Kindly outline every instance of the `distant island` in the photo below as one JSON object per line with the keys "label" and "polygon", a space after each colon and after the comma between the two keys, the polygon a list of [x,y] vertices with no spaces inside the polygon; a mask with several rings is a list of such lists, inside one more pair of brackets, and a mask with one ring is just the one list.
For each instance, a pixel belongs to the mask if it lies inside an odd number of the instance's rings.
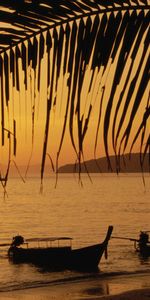
{"label": "distant island", "polygon": [[[112,169],[109,168],[107,158],[105,157],[99,158],[95,160],[94,159],[88,160],[81,164],[81,171],[82,173],[86,173],[88,169],[89,174],[90,173],[115,173],[117,172],[116,165],[116,157],[114,156],[110,156],[110,160]],[[140,157],[139,153],[132,153],[130,159],[129,158],[129,154],[125,154],[125,155],[120,157],[120,168],[119,173],[141,173]],[[79,169],[79,165],[77,164],[72,163],[70,164],[66,164],[59,167],[58,172],[59,173],[78,173]],[[40,175],[41,166],[42,165],[38,164],[33,165],[31,164],[28,171],[27,177],[34,176],[39,177]],[[149,161],[150,158],[148,153],[145,157],[143,168],[143,172],[146,173],[150,172],[150,168]],[[8,174],[12,177],[14,177],[19,176],[18,172],[14,164],[12,164],[10,168],[10,173]],[[48,165],[45,165],[45,175],[48,176],[49,174],[53,174],[53,172],[50,164],[46,164]],[[24,165],[19,165],[18,167],[19,171],[24,178],[24,176],[27,167]],[[2,174],[5,174],[6,168],[7,167],[2,165],[1,168]]]}
{"label": "distant island", "polygon": [[[90,173],[101,173],[99,172],[106,173],[110,173],[115,172],[117,171],[116,166],[116,157],[114,156],[110,156],[110,158],[111,168],[109,168],[108,162],[106,157],[99,158],[95,160],[95,159],[88,160],[81,164],[81,172],[84,173],[88,171]],[[132,153],[129,159],[129,154],[126,154],[122,156],[120,156],[120,168],[118,171],[122,173],[137,173],[141,172],[140,157],[139,153]],[[79,165],[77,164],[67,164],[60,167],[59,166],[58,172],[61,173],[71,173],[78,172],[79,170]],[[143,171],[146,172],[150,172],[149,159],[149,154],[146,154],[143,167]]]}

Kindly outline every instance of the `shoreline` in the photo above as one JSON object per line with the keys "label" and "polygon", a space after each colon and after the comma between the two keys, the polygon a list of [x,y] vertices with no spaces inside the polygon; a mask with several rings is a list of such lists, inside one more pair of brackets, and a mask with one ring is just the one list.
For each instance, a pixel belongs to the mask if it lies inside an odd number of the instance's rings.
{"label": "shoreline", "polygon": [[61,284],[50,285],[19,290],[0,292],[0,300],[48,300],[52,299],[59,300],[61,299],[66,300],[72,300],[76,299],[81,300],[93,300],[97,299],[104,300],[146,300],[150,299],[150,289],[149,285],[150,279],[150,274],[145,274],[141,275],[130,275],[120,276],[103,279],[93,279],[81,281],[65,283]]}

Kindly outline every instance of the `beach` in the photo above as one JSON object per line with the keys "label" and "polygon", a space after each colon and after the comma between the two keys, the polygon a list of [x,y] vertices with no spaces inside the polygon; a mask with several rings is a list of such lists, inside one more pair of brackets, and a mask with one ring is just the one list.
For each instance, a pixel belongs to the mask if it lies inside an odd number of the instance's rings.
{"label": "beach", "polygon": [[30,300],[47,300],[51,299],[56,300],[62,300],[60,299],[67,300],[77,299],[88,300],[94,300],[98,299],[105,300],[149,300],[150,298],[150,289],[143,289],[139,290],[135,290],[117,295],[109,296],[97,296],[96,294],[90,297],[90,296],[87,298],[82,297],[78,298],[74,298],[73,295],[68,295],[64,297],[65,296],[61,294],[57,295],[52,293],[52,295],[48,289],[46,294],[45,290],[43,294],[39,293],[37,296],[36,292],[34,295],[34,292],[30,293],[27,295],[16,294],[16,293],[8,295],[4,295],[0,296],[0,299],[3,300],[13,300],[17,299]]}
{"label": "beach", "polygon": [[49,285],[41,287],[5,292],[0,292],[0,300],[50,300],[48,299],[59,300],[61,299],[66,300],[94,300],[98,299],[105,300],[146,300],[150,299],[150,290],[149,286],[150,280],[149,275],[144,275],[118,276],[112,277],[108,279],[100,279],[86,280],[79,282],[73,282],[54,285]]}

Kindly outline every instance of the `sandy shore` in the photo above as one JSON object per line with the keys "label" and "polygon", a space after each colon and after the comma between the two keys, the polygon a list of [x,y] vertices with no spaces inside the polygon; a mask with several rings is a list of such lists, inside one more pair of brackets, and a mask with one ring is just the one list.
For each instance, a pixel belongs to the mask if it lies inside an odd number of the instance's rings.
{"label": "sandy shore", "polygon": [[139,290],[135,290],[128,292],[127,292],[117,295],[110,296],[104,297],[99,298],[102,300],[107,300],[105,299],[110,300],[149,300],[150,298],[150,289],[143,289]]}
{"label": "sandy shore", "polygon": [[149,300],[150,298],[150,289],[143,289],[139,290],[135,290],[128,292],[123,293],[118,295],[108,296],[100,296],[94,295],[87,298],[88,297],[83,297],[77,298],[79,297],[74,298],[71,294],[66,297],[66,293],[65,295],[63,294],[59,295],[53,294],[47,290],[47,295],[45,295],[45,291],[42,296],[41,293],[39,295],[33,294],[36,292],[35,291],[28,295],[14,294],[12,296],[11,292],[10,295],[0,295],[0,299],[3,300],[17,300],[21,299],[26,300],[51,300],[49,299],[58,300],[70,300],[74,299],[83,300],[94,300],[98,299],[103,300]]}
{"label": "sandy shore", "polygon": [[98,299],[103,300],[150,300],[150,275],[142,276],[119,276],[115,278],[103,279],[85,280],[81,282],[77,282],[67,283],[55,285],[50,286],[50,285],[42,287],[6,292],[0,292],[0,300],[62,300],[94,300]]}

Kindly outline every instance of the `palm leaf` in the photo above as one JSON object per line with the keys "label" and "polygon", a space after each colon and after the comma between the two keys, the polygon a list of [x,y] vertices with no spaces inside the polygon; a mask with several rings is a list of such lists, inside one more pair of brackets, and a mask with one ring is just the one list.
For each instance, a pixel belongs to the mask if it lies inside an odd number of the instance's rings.
{"label": "palm leaf", "polygon": [[[0,4],[0,18],[3,25],[0,29],[0,83],[1,89],[0,98],[1,106],[1,134],[2,146],[5,147],[5,126],[14,128],[14,154],[16,154],[17,126],[11,107],[14,100],[11,89],[21,92],[23,84],[25,90],[31,90],[32,108],[31,112],[32,126],[32,132],[34,136],[35,114],[38,104],[36,100],[37,92],[41,98],[43,66],[46,66],[47,78],[45,87],[47,91],[45,125],[42,157],[41,162],[41,179],[43,179],[48,144],[52,107],[63,107],[64,117],[57,154],[56,165],[56,172],[58,168],[58,160],[63,144],[67,126],[69,130],[71,142],[80,165],[83,158],[84,142],[91,123],[92,113],[97,117],[97,125],[95,131],[95,145],[93,150],[94,154],[98,148],[98,140],[101,139],[100,145],[104,143],[105,150],[109,167],[111,168],[109,157],[112,146],[117,158],[116,163],[118,168],[120,154],[126,150],[128,146],[131,150],[141,136],[140,152],[144,146],[143,157],[149,150],[149,137],[146,130],[149,118],[149,114],[142,110],[143,119],[133,138],[132,133],[132,128],[139,110],[145,105],[144,96],[148,88],[149,72],[149,61],[148,54],[149,36],[148,27],[150,7],[147,0],[113,0],[94,0],[62,0],[58,1],[40,0],[22,0],[18,1],[12,0],[2,0]],[[58,99],[59,81],[63,76],[63,86],[67,91],[65,97]],[[83,97],[87,75],[89,79],[86,86],[85,99]],[[147,111],[149,111],[149,102],[147,102]],[[97,113],[93,110],[97,104]],[[34,86],[31,84],[33,75]],[[139,55],[139,48],[142,49]]]}

